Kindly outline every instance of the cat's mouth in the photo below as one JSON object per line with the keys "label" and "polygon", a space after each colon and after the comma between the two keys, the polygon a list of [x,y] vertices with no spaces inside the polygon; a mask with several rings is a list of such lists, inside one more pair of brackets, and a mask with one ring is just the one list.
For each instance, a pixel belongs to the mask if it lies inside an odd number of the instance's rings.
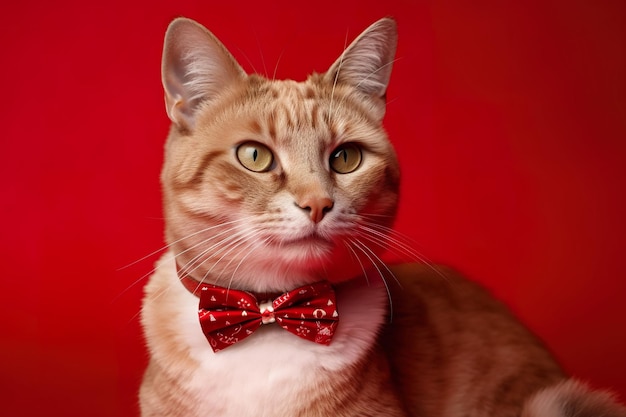
{"label": "cat's mouth", "polygon": [[316,253],[320,251],[325,252],[330,251],[334,245],[334,241],[328,237],[322,235],[317,232],[313,232],[305,235],[282,237],[272,241],[273,246],[282,250],[289,250],[289,249],[301,251],[314,250]]}
{"label": "cat's mouth", "polygon": [[304,246],[325,247],[329,247],[333,245],[333,241],[316,233],[313,233],[305,236],[282,240],[279,245],[284,247],[287,246]]}

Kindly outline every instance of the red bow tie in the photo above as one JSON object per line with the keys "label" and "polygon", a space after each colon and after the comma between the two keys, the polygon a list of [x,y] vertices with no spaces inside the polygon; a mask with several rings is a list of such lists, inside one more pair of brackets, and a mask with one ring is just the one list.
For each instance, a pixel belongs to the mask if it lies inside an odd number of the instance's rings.
{"label": "red bow tie", "polygon": [[259,302],[255,296],[249,292],[231,289],[205,284],[200,284],[194,281],[195,293],[199,293],[200,300],[199,309],[199,317],[202,329],[213,350],[217,352],[249,336],[262,325],[276,323],[288,331],[304,339],[325,345],[330,344],[338,323],[338,314],[336,308],[335,292],[330,284],[326,281],[304,286],[283,294],[274,299]]}

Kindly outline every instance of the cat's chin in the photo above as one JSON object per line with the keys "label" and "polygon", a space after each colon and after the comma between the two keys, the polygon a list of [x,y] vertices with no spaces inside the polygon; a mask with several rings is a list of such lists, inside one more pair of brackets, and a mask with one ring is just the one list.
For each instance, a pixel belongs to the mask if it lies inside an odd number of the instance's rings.
{"label": "cat's chin", "polygon": [[273,246],[282,251],[287,250],[291,250],[295,252],[306,253],[327,253],[331,251],[334,246],[334,242],[317,234],[311,234],[306,236],[279,241],[271,244]]}
{"label": "cat's chin", "polygon": [[303,238],[295,239],[285,242],[284,241],[269,245],[269,257],[277,261],[282,261],[293,267],[306,269],[325,264],[329,262],[335,247],[334,243],[328,240],[315,236],[308,236]]}
{"label": "cat's chin", "polygon": [[305,238],[298,239],[269,248],[266,259],[269,269],[277,268],[285,271],[289,271],[295,275],[305,279],[305,283],[320,280],[328,280],[336,283],[346,281],[354,278],[362,272],[362,266],[353,257],[351,252],[341,241],[336,242],[320,237],[310,236]]}

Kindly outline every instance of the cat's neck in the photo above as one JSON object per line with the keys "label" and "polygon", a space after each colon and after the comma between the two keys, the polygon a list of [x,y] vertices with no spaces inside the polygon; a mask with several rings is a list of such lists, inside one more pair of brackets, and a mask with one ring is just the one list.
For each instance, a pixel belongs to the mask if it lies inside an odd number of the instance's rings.
{"label": "cat's neck", "polygon": [[203,264],[201,268],[189,267],[185,259],[180,260],[175,255],[177,274],[180,280],[190,292],[195,294],[202,285],[214,285],[231,289],[246,291],[255,294],[281,294],[302,286],[322,281],[330,281],[333,285],[357,279],[364,279],[364,275],[372,275],[359,268],[334,267],[330,271],[326,268],[312,266],[308,268],[285,267],[282,263],[273,262],[267,260],[251,259],[247,262],[231,270],[220,270],[208,262]]}
{"label": "cat's neck", "polygon": [[[176,271],[180,282],[185,289],[197,297],[200,297],[203,286],[208,285],[215,285],[210,283],[210,278],[205,277],[202,281],[195,278],[181,270],[178,264],[176,264]],[[232,285],[228,287],[228,289],[237,290],[242,290],[251,293],[259,300],[272,300],[287,292],[300,287],[300,285],[292,288],[283,288],[279,290],[266,288],[261,290],[257,289],[241,288]],[[335,289],[336,288],[358,284],[359,281],[368,282],[365,276],[360,275],[332,285]],[[307,278],[308,284],[315,282],[327,281],[324,279]]]}
{"label": "cat's neck", "polygon": [[[187,274],[181,273],[180,269],[177,265],[177,274],[181,283],[189,292],[198,297],[199,297],[203,287],[207,283],[199,281]],[[251,293],[259,300],[270,300],[274,299],[278,297],[285,292],[281,291],[257,291],[243,290]],[[229,289],[239,289],[237,288],[229,287]]]}

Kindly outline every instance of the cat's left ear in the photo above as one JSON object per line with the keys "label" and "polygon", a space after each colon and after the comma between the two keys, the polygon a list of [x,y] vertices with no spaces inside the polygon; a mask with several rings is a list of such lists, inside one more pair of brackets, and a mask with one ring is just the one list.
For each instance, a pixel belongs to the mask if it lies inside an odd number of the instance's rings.
{"label": "cat's left ear", "polygon": [[391,18],[383,18],[373,24],[354,40],[326,73],[325,77],[328,82],[350,85],[369,96],[384,99],[390,77],[397,44],[397,26],[395,20]]}

